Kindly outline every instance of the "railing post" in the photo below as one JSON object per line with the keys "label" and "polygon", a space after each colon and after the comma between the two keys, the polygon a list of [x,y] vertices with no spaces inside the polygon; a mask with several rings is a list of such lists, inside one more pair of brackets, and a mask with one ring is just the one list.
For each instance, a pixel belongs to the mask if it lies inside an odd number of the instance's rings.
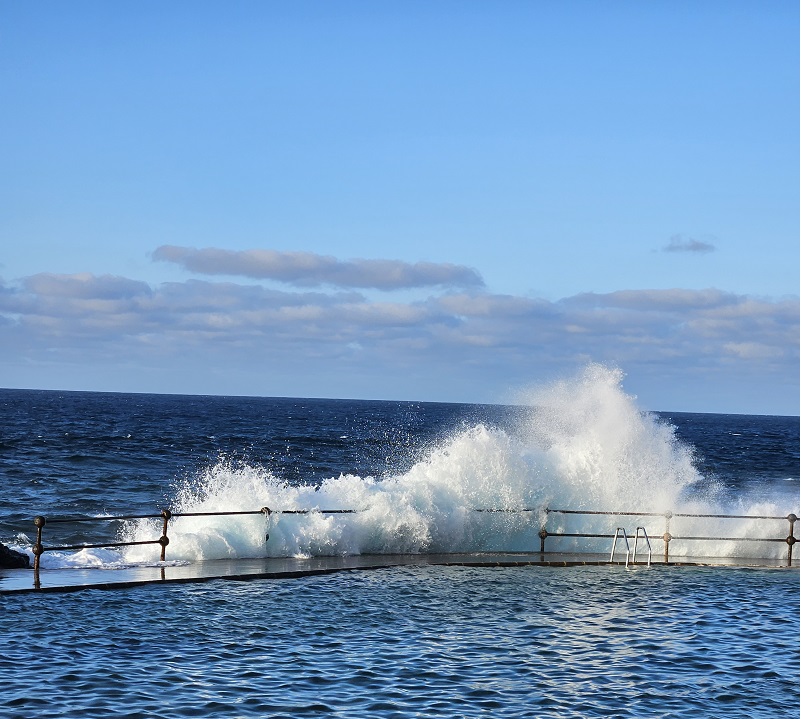
{"label": "railing post", "polygon": [[161,546],[160,561],[164,562],[166,555],[166,548],[169,543],[169,539],[167,535],[168,526],[168,522],[172,516],[170,509],[164,509],[160,512],[163,519],[163,528],[162,535],[158,541]]}
{"label": "railing post", "polygon": [[670,521],[673,515],[673,514],[670,510],[665,512],[666,524],[665,528],[665,532],[663,536],[664,544],[664,561],[667,565],[669,561],[669,544],[672,538],[670,531]]}
{"label": "railing post", "polygon": [[540,530],[538,535],[540,539],[540,552],[543,553],[545,552],[545,541],[548,536],[548,533],[544,525]]}
{"label": "railing post", "polygon": [[544,514],[541,521],[541,526],[538,535],[540,539],[540,552],[543,553],[545,552],[545,541],[548,536],[548,532],[546,528],[547,520],[548,522],[549,510],[547,506],[544,510]]}
{"label": "railing post", "polygon": [[799,518],[792,513],[787,516],[789,523],[789,533],[786,539],[788,546],[788,566],[792,566],[793,547],[795,543],[799,541],[794,534],[795,523]]}
{"label": "railing post", "polygon": [[33,520],[37,530],[37,536],[36,541],[32,548],[34,556],[34,585],[36,589],[40,589],[40,578],[39,574],[41,554],[45,551],[42,542],[42,535],[43,529],[46,525],[46,516],[38,515]]}

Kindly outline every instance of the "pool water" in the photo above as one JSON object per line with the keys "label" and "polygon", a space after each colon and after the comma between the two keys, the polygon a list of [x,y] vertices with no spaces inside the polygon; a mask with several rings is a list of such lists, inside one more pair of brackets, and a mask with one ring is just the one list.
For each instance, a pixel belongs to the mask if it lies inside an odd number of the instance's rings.
{"label": "pool water", "polygon": [[69,595],[10,595],[3,597],[1,672],[15,681],[7,684],[0,700],[0,715],[11,718],[116,716],[139,717],[561,717],[744,717],[774,719],[799,716],[799,575],[797,570],[685,567],[468,568],[419,566],[353,572],[294,580],[216,581],[199,585],[159,585],[115,591],[91,590]]}

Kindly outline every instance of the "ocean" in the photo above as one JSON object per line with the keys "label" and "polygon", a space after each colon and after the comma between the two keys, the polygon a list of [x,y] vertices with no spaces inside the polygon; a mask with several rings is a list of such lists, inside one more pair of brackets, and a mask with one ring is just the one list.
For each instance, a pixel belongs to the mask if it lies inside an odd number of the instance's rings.
{"label": "ocean", "polygon": [[[737,537],[784,537],[788,521],[679,517],[682,513],[784,516],[799,513],[799,418],[644,411],[622,388],[616,372],[593,367],[580,377],[536,389],[514,406],[405,402],[0,390],[0,542],[33,557],[34,517],[88,517],[253,510],[270,507],[271,515],[182,517],[172,520],[166,563],[186,564],[215,559],[404,553],[536,551],[544,518],[553,534],[609,533],[617,521],[644,523],[650,534],[662,534],[665,519],[647,514],[673,512],[671,533],[680,538],[710,534],[721,540],[671,540],[671,553],[677,557],[784,558],[785,542],[738,541]],[[462,567],[410,566],[295,579],[168,584],[64,594],[2,594],[0,670],[7,679],[0,701],[2,717],[722,717],[799,717],[799,572],[794,569],[659,565],[647,567]],[[49,543],[76,544],[151,539],[161,520],[133,519],[47,526]],[[42,572],[81,567],[121,568],[159,563],[158,546],[44,552]],[[609,553],[610,539],[550,535],[548,551]],[[542,513],[544,509],[644,512],[639,518]],[[288,513],[300,509],[359,510],[352,514]]]}

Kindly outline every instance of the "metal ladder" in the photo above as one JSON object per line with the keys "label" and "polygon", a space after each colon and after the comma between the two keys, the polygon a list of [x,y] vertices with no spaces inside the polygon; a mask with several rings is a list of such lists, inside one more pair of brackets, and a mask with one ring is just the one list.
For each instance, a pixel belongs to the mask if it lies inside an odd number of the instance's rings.
{"label": "metal ladder", "polygon": [[[644,527],[640,526],[635,528],[634,545],[632,553],[633,565],[636,560],[638,544],[638,540],[642,533],[643,538],[646,543],[648,551],[647,567],[650,567],[652,551],[648,535]],[[614,537],[610,557],[611,564],[614,558],[617,541],[620,535],[622,536],[626,547],[626,554],[625,567],[628,568],[630,560],[630,547],[627,534],[625,528],[617,526]]]}

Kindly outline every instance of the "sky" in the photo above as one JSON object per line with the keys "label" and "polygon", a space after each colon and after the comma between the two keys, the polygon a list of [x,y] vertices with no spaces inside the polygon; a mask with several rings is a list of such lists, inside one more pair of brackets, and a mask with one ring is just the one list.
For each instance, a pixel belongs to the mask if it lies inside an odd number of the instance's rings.
{"label": "sky", "polygon": [[653,0],[352,1],[104,2],[0,3],[0,386],[44,389],[515,403],[529,388],[579,372],[591,362],[618,368],[625,388],[645,410],[799,415],[800,127],[799,4],[788,0]]}

